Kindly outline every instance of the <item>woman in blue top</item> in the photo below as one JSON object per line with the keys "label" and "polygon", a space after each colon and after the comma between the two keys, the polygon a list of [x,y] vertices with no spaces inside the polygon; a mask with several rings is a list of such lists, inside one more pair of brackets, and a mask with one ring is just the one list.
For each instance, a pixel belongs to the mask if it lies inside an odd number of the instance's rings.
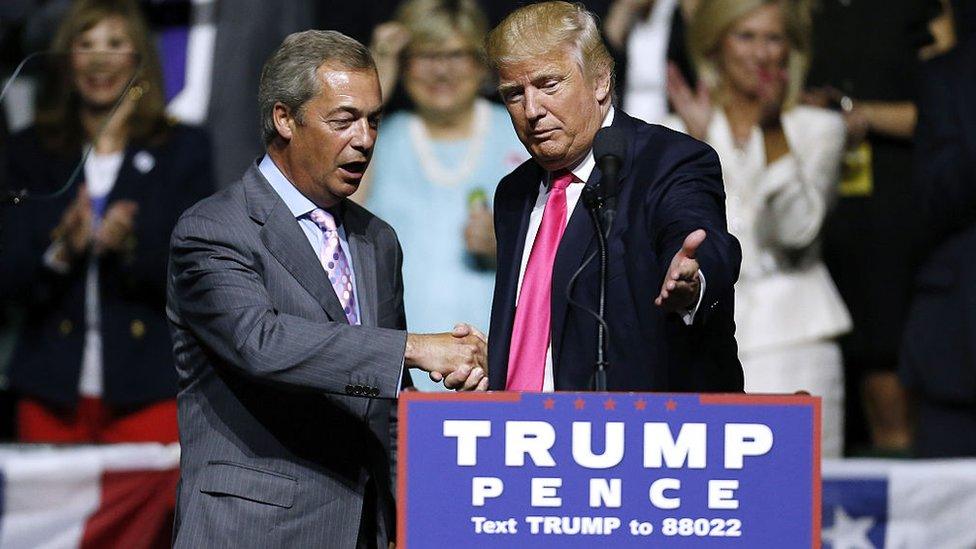
{"label": "woman in blue top", "polygon": [[[528,158],[504,109],[477,95],[487,77],[481,48],[487,28],[486,18],[474,0],[408,0],[399,8],[395,21],[376,28],[373,47],[385,99],[389,98],[399,78],[413,104],[413,110],[398,112],[384,119],[369,172],[368,188],[362,188],[356,197],[396,229],[404,251],[404,298],[408,324],[413,331],[442,331],[461,320],[487,331],[494,279],[495,241],[489,200],[499,179]],[[414,380],[419,388],[430,389],[436,386],[426,378]]]}

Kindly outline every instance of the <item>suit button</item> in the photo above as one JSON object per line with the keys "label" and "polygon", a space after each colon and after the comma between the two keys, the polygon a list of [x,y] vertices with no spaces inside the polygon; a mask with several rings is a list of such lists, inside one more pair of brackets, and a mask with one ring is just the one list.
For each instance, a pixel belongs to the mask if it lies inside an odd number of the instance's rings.
{"label": "suit button", "polygon": [[71,320],[67,319],[63,319],[59,325],[59,331],[62,336],[66,336],[70,334],[73,330],[73,324]]}
{"label": "suit button", "polygon": [[355,392],[354,387],[351,385],[346,385],[345,390],[347,394],[354,394]]}
{"label": "suit button", "polygon": [[371,396],[375,397],[379,396],[380,392],[380,390],[379,389],[374,387],[371,391]]}
{"label": "suit button", "polygon": [[135,339],[141,339],[144,337],[146,330],[145,324],[140,320],[136,319],[130,323],[130,332],[131,336]]}

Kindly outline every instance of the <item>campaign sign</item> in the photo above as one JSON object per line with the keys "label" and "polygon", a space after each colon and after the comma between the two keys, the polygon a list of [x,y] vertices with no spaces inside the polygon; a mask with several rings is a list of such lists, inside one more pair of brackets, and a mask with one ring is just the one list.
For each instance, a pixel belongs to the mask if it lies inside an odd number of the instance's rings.
{"label": "campaign sign", "polygon": [[442,394],[402,393],[399,404],[398,547],[413,549],[433,547],[734,547],[820,547],[819,398],[804,396],[772,396],[614,393],[518,393]]}

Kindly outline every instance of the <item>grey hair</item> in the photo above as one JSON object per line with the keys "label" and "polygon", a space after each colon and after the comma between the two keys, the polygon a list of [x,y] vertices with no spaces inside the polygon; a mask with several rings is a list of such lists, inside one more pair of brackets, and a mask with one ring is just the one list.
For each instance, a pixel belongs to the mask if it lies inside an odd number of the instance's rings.
{"label": "grey hair", "polygon": [[375,64],[368,49],[356,40],[336,31],[324,30],[309,30],[289,35],[267,61],[262,70],[258,94],[262,133],[265,144],[271,143],[278,134],[274,121],[274,107],[277,102],[288,107],[298,123],[304,123],[302,106],[320,91],[317,71],[320,66],[328,64],[351,70],[375,70]]}

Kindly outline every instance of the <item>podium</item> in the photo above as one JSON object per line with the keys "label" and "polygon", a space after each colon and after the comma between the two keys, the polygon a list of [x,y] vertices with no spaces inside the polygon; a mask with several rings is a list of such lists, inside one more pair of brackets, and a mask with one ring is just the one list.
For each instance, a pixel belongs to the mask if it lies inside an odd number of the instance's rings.
{"label": "podium", "polygon": [[519,393],[511,392],[460,394],[402,393],[399,404],[399,439],[397,472],[398,548],[461,547],[755,547],[820,547],[820,402],[817,397],[781,395],[620,393]]}

